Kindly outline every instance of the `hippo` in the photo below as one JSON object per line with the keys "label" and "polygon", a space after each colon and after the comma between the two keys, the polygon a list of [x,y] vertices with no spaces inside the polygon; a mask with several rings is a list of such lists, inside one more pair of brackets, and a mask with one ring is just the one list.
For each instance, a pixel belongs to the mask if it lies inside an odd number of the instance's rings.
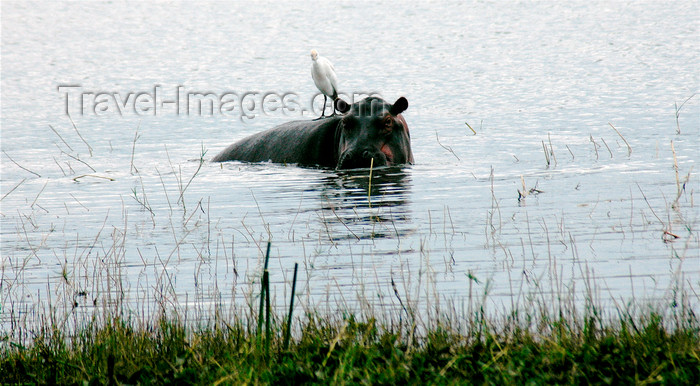
{"label": "hippo", "polygon": [[406,98],[400,97],[391,105],[379,97],[371,96],[346,107],[343,115],[324,118],[320,120],[303,120],[288,122],[268,130],[247,137],[231,145],[212,158],[213,163],[236,160],[250,162],[270,161],[275,163],[296,164],[300,166],[342,169],[366,168],[408,164],[414,163],[407,123],[401,114],[409,106]]}

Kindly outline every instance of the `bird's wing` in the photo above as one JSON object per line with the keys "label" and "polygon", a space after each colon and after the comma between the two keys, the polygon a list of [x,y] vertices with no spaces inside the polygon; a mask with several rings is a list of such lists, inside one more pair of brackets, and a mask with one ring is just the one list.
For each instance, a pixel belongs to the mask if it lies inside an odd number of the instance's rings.
{"label": "bird's wing", "polygon": [[337,95],[338,88],[338,84],[337,77],[334,71],[329,71],[328,78],[332,87],[334,92],[335,93],[332,94]]}
{"label": "bird's wing", "polygon": [[335,72],[335,69],[333,64],[328,59],[324,57],[319,57],[318,62],[319,66],[326,72]]}
{"label": "bird's wing", "polygon": [[330,83],[333,92],[331,93],[333,97],[337,96],[338,87],[338,83],[337,78],[333,64],[329,60],[324,57],[321,66],[323,68],[324,74],[327,79]]}
{"label": "bird's wing", "polygon": [[323,63],[315,63],[312,67],[311,73],[313,81],[316,86],[324,95],[329,96],[334,96],[334,90],[332,85],[330,82],[330,78],[328,74],[324,69]]}

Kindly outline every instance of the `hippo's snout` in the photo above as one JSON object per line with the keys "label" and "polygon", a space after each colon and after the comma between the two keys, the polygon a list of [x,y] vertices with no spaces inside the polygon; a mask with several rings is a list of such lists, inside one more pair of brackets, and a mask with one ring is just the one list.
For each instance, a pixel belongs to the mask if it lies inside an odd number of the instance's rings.
{"label": "hippo's snout", "polygon": [[338,163],[337,169],[348,169],[361,168],[378,167],[391,165],[391,162],[383,152],[377,149],[362,149],[354,151],[346,151],[341,157]]}

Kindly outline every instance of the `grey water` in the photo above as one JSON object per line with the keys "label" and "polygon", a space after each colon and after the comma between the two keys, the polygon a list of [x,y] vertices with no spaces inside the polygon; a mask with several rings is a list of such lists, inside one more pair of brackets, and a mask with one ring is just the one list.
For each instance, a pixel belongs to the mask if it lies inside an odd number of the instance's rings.
{"label": "grey water", "polygon": [[[1,318],[5,324],[52,306],[70,313],[121,304],[138,313],[154,314],[162,303],[182,310],[219,304],[244,310],[250,286],[258,283],[267,241],[271,241],[270,270],[276,302],[288,299],[294,262],[300,264],[299,291],[306,307],[332,311],[370,306],[377,311],[399,307],[399,299],[423,304],[441,300],[458,304],[487,292],[489,307],[505,310],[532,293],[549,300],[564,294],[579,302],[591,290],[604,305],[638,300],[670,302],[679,286],[697,295],[689,302],[697,308],[700,267],[698,155],[700,151],[700,6],[697,1],[663,2],[580,1],[514,2],[465,1],[395,5],[378,2],[266,3],[2,2],[2,109],[0,198]],[[293,119],[315,119],[321,104],[310,75],[312,48],[334,63],[345,99],[375,93],[391,102],[404,95],[410,103],[404,115],[411,132],[415,164],[400,168],[348,171],[325,170],[274,164],[212,163],[207,160],[236,140]]]}

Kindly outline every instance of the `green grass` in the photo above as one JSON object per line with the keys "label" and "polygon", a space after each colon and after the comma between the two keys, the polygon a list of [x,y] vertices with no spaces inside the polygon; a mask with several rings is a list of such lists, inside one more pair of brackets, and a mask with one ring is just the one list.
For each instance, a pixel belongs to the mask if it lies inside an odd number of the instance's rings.
{"label": "green grass", "polygon": [[560,320],[539,326],[536,332],[512,322],[494,328],[483,322],[463,334],[437,323],[422,334],[404,325],[394,327],[383,325],[373,319],[360,322],[350,315],[333,322],[308,314],[287,351],[282,350],[284,331],[274,324],[269,357],[265,355],[264,342],[255,333],[255,323],[223,323],[190,331],[179,322],[163,320],[157,325],[137,328],[134,323],[118,319],[84,328],[71,336],[50,328],[41,332],[27,348],[3,342],[0,352],[0,380],[4,383],[70,384],[77,383],[98,384],[117,383],[161,384],[166,383],[215,384],[265,383],[282,384],[318,383],[413,384],[646,384],[696,385],[700,383],[700,339],[698,322],[692,311],[679,326],[668,327],[662,317],[653,313],[636,321],[622,320],[614,326],[601,327],[598,319],[590,318],[579,327],[572,321]]}

